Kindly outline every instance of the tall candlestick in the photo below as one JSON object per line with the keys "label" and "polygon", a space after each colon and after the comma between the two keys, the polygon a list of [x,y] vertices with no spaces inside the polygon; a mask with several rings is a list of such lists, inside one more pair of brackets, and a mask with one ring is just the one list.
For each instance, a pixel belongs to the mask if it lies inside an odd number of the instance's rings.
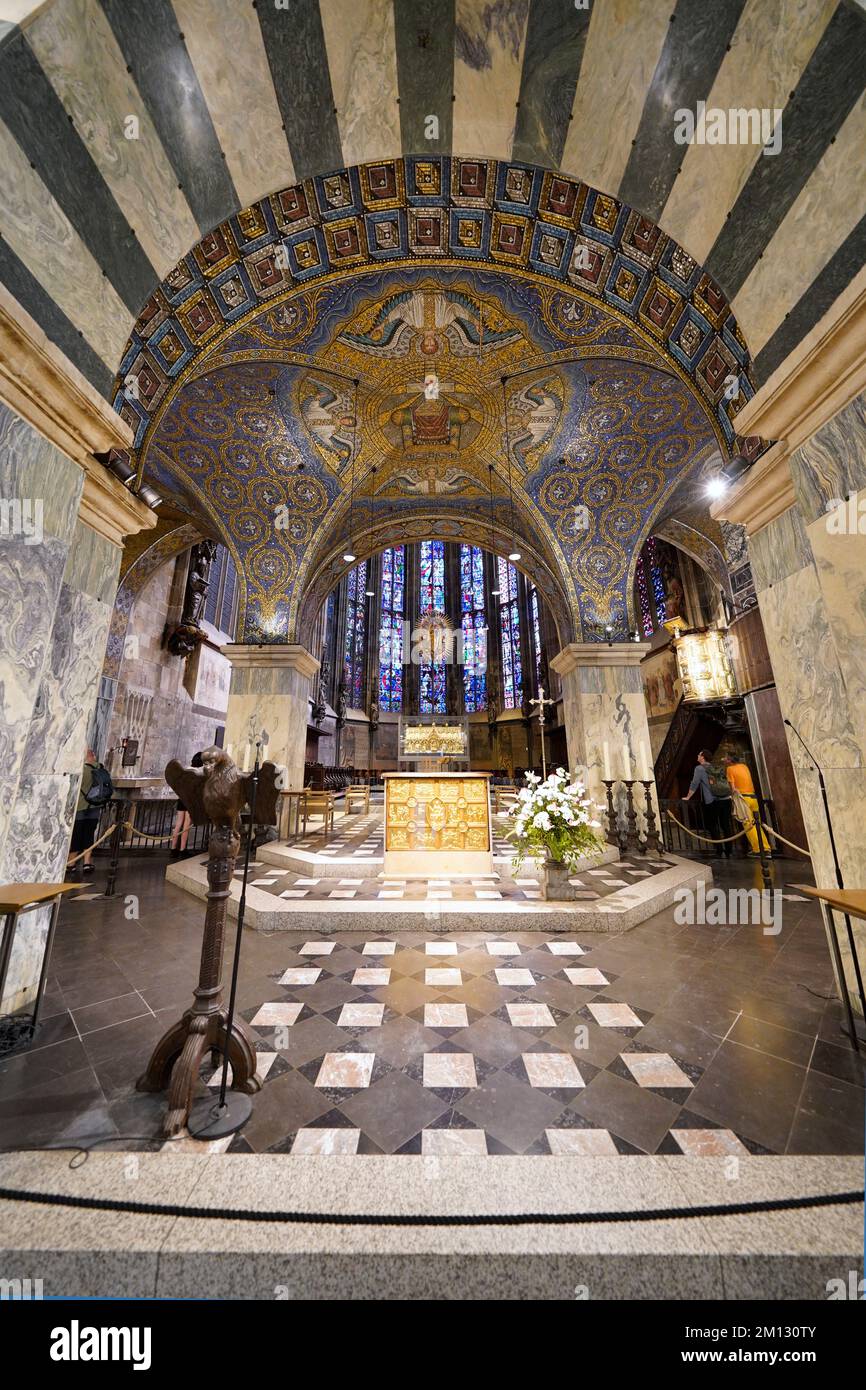
{"label": "tall candlestick", "polygon": [[626,782],[632,780],[632,770],[628,744],[623,745],[622,753],[623,759],[623,777]]}
{"label": "tall candlestick", "polygon": [[646,745],[641,742],[640,749],[640,781],[649,781],[651,776],[649,768],[649,763]]}
{"label": "tall candlestick", "polygon": [[610,765],[610,755],[609,744],[606,740],[603,744],[603,770],[604,774],[603,779],[605,782],[612,781]]}

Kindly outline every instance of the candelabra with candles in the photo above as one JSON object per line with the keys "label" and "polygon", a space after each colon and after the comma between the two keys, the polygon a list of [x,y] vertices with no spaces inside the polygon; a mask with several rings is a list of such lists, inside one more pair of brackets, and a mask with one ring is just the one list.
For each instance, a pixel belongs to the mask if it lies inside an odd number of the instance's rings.
{"label": "candelabra with candles", "polygon": [[[633,777],[631,759],[627,745],[623,745],[623,776],[619,778],[613,777],[611,773],[609,745],[605,742],[603,746],[603,782],[607,796],[608,838],[611,843],[616,843],[621,855],[630,849],[636,849],[642,854],[650,852],[663,856],[663,847],[652,799],[653,778],[649,774],[649,766],[645,748],[641,747],[642,777]],[[635,786],[640,784],[644,792],[645,835],[641,838],[638,828],[638,810],[635,800]],[[625,790],[626,804],[622,823],[614,800],[613,789],[619,783]]]}

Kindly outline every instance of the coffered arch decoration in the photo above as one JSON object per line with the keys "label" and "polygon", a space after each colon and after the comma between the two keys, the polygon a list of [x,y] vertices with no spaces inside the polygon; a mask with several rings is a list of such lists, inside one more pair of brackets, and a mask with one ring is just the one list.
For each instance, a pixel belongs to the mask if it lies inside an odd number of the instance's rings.
{"label": "coffered arch decoration", "polygon": [[[271,307],[270,330],[285,346],[305,340],[319,306],[302,292],[375,267],[463,265],[509,272],[566,290],[547,298],[547,326],[560,347],[578,343],[603,306],[611,320],[634,333],[695,385],[728,445],[733,442],[735,412],[753,394],[747,346],[723,291],[689,253],[642,213],[578,180],[522,163],[433,156],[386,160],[310,178],[258,201],[215,226],[175,267],[143,306],[123,354],[113,400],[142,445],[163,404],[203,355],[211,355],[230,333]],[[726,400],[724,382],[736,375],[740,394]]]}

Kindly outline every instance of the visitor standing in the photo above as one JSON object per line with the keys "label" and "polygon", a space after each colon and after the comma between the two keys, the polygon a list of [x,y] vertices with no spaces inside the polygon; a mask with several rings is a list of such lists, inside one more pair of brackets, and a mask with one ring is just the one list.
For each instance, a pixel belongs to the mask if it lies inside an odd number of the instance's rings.
{"label": "visitor standing", "polygon": [[[759,843],[756,822],[759,810],[752,774],[747,764],[739,757],[733,754],[725,754],[722,759],[727,779],[733,789],[739,793],[751,814],[751,821],[745,821],[746,834],[752,857],[759,857]],[[771,853],[770,846],[764,834],[761,832],[761,848],[765,854]]]}
{"label": "visitor standing", "polygon": [[88,875],[94,872],[92,861],[92,849],[101,812],[109,803],[114,791],[112,779],[92,748],[88,748],[83,766],[69,855],[69,859],[83,851],[80,873]]}
{"label": "visitor standing", "polygon": [[700,792],[704,825],[709,839],[725,843],[715,843],[715,857],[732,857],[732,843],[729,838],[733,833],[730,810],[731,788],[722,769],[713,764],[709,750],[702,750],[698,753],[697,762],[688,793],[683,799],[688,802],[696,793]]}

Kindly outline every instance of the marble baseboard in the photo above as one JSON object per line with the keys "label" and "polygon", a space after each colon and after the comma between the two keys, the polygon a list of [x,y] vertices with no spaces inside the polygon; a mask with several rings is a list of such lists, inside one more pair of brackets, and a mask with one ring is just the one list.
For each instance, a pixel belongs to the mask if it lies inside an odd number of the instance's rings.
{"label": "marble baseboard", "polygon": [[[862,1210],[859,1204],[753,1215],[675,1218],[665,1221],[464,1227],[308,1225],[180,1219],[67,1209],[0,1202],[4,1267],[43,1277],[45,1297],[119,1297],[326,1300],[574,1300],[576,1287],[584,1285],[591,1300],[827,1300],[827,1280],[862,1274]],[[667,1156],[543,1157],[544,1186],[540,1186],[538,1157],[313,1156],[288,1160],[284,1154],[161,1153],[136,1155],[136,1199],[205,1207],[382,1215],[397,1211],[427,1214],[630,1211],[699,1206],[861,1189],[862,1161],[856,1158],[741,1157],[735,1184],[717,1159]],[[0,1183],[74,1195],[129,1197],[128,1154],[95,1153],[84,1166],[69,1168],[68,1153],[21,1153],[0,1155]]]}
{"label": "marble baseboard", "polygon": [[[55,882],[63,879],[77,800],[80,774],[73,776],[58,775],[21,778],[17,785],[0,864],[0,881],[5,883],[24,882]],[[28,1007],[34,999],[40,975],[51,910],[46,908],[29,913],[20,920],[7,976],[4,998],[0,1003],[0,1012],[12,1012]]]}

